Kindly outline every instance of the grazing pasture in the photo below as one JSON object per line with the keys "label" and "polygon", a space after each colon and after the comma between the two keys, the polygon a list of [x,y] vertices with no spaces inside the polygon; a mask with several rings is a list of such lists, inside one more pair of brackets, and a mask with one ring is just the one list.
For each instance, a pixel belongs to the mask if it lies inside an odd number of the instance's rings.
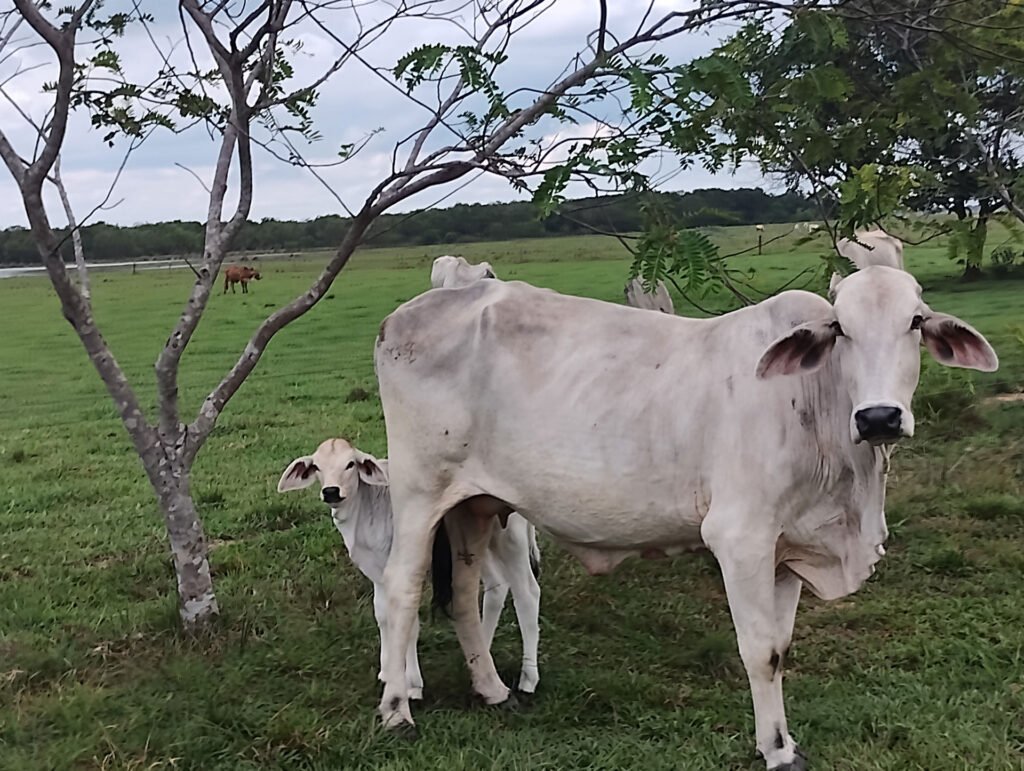
{"label": "grazing pasture", "polygon": [[[705,556],[623,564],[611,577],[591,578],[564,553],[542,540],[541,687],[518,714],[470,707],[468,677],[450,623],[423,615],[420,649],[426,701],[415,713],[423,738],[410,746],[375,729],[378,655],[371,586],[349,562],[327,510],[314,493],[277,496],[275,485],[284,465],[327,436],[344,435],[369,453],[387,454],[371,358],[378,322],[398,304],[428,288],[430,261],[445,252],[492,262],[498,275],[622,303],[629,259],[614,241],[595,237],[361,251],[323,302],[275,338],[263,362],[232,402],[196,466],[194,491],[214,547],[211,559],[224,618],[210,640],[180,637],[163,530],[138,462],[91,367],[42,278],[0,280],[0,674],[0,768],[371,769],[764,768],[753,756],[750,698],[716,565]],[[889,485],[889,547],[876,575],[858,594],[828,605],[804,594],[786,674],[789,726],[817,769],[1019,769],[1024,767],[1024,401],[990,399],[1024,384],[1024,279],[959,282],[941,244],[906,248],[906,266],[919,277],[932,308],[959,315],[984,333],[1002,358],[999,373],[971,376],[927,363],[916,405],[920,433],[895,451]],[[199,405],[268,310],[300,292],[317,272],[316,259],[264,261],[258,292],[216,297],[184,361],[181,383],[185,414]],[[190,284],[187,271],[96,274],[93,301],[112,347],[135,381],[152,383],[151,366]],[[793,250],[791,237],[735,262],[756,269],[755,284],[770,290],[816,260],[814,243]],[[509,683],[519,668],[519,635],[509,606],[494,644],[496,662]],[[756,243],[753,228],[711,229],[727,253]],[[765,242],[791,226],[768,226]],[[677,312],[689,313],[686,302],[674,294]],[[813,286],[823,292],[829,278],[823,272]]]}

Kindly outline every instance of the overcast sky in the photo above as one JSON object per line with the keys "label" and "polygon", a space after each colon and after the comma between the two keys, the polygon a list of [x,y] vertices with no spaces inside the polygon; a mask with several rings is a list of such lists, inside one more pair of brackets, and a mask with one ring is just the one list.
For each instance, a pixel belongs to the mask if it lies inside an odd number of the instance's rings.
{"label": "overcast sky", "polygon": [[[356,142],[380,128],[362,153],[342,166],[323,170],[323,175],[346,203],[356,207],[390,167],[393,145],[423,123],[426,114],[376,74],[354,62],[322,87],[315,118],[323,139],[300,149],[308,160],[332,160],[342,142]],[[112,197],[113,207],[96,213],[93,220],[130,224],[178,219],[204,220],[208,196],[194,176],[176,164],[183,165],[207,182],[211,176],[217,146],[202,127],[177,135],[158,131],[130,158]],[[596,26],[597,3],[593,0],[557,0],[539,21],[523,29],[509,49],[509,60],[500,70],[500,82],[505,88],[543,87],[557,78]],[[305,219],[343,211],[335,198],[305,170],[291,167],[257,148],[254,162],[255,188],[252,218]],[[73,115],[63,157],[63,176],[79,218],[102,201],[123,158],[123,142],[109,149],[83,112]],[[38,122],[53,100],[41,90],[42,83],[54,80],[55,67],[43,46],[25,49],[0,66],[0,84],[17,70],[42,65],[5,84],[4,91]],[[401,55],[424,42],[464,42],[452,24],[419,19],[396,26],[366,52],[366,58],[376,65],[392,67]],[[297,85],[313,79],[342,51],[336,41],[312,24],[303,24],[295,33],[304,48],[294,59]],[[737,174],[711,175],[698,166],[674,176],[665,187],[681,191],[705,187],[769,186],[754,168],[741,168]],[[144,30],[136,27],[117,46],[130,77],[143,79],[156,71],[161,60]],[[486,174],[453,193],[441,203],[506,201],[521,197],[503,180]],[[7,100],[0,100],[0,127],[23,156],[32,154],[34,132]],[[717,26],[711,34],[677,38],[659,49],[678,62],[707,52],[730,29]],[[18,192],[5,167],[0,167],[0,227],[26,224]],[[186,54],[176,13],[157,17],[151,30],[157,42],[174,56]],[[610,29],[625,33],[634,28],[647,4],[644,0],[617,0],[610,5]],[[405,202],[403,210],[427,207],[462,183],[429,191]],[[343,40],[350,40],[355,26],[349,15],[329,17],[331,31]],[[176,5],[163,0],[142,3],[156,14],[172,11]],[[54,223],[64,223],[59,203],[53,199],[49,210]],[[16,37],[24,42],[33,34],[23,24]],[[375,11],[373,7],[364,12],[364,21]],[[664,1],[662,10],[679,4]],[[543,128],[550,133],[558,130],[554,125]]]}

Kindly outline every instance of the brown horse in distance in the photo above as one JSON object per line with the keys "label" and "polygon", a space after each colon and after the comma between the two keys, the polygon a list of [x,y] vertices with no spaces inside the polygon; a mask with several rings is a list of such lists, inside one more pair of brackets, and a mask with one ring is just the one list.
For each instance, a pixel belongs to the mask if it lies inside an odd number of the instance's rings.
{"label": "brown horse in distance", "polygon": [[235,293],[235,283],[241,283],[243,294],[248,293],[247,285],[251,279],[261,280],[261,276],[258,270],[247,266],[231,265],[224,269],[224,292],[226,295],[230,283],[232,293]]}

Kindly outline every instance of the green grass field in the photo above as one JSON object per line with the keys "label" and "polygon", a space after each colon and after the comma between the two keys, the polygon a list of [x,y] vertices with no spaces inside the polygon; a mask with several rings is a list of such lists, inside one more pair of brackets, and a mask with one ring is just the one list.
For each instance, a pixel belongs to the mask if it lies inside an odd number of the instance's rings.
{"label": "green grass field", "polygon": [[[373,340],[382,316],[428,287],[428,263],[443,252],[492,261],[501,276],[619,302],[629,262],[616,242],[594,237],[362,252],[322,303],[276,338],[262,363],[231,404],[196,466],[194,490],[214,546],[212,562],[224,617],[211,640],[185,640],[177,630],[172,572],[154,502],[124,432],[45,279],[0,281],[0,527],[0,769],[618,769],[756,769],[749,693],[714,561],[700,555],[667,562],[628,561],[612,576],[594,580],[552,544],[543,544],[541,684],[537,697],[518,714],[470,707],[468,680],[453,631],[444,619],[425,621],[420,644],[427,700],[416,714],[423,738],[410,746],[375,729],[377,641],[369,584],[352,568],[325,509],[313,493],[278,496],[274,487],[285,465],[329,435],[346,435],[368,452],[386,453],[372,366]],[[907,260],[933,308],[960,315],[987,335],[1004,362],[999,373],[971,378],[928,365],[916,403],[921,433],[896,452],[889,490],[890,547],[877,575],[857,594],[830,605],[803,597],[786,684],[790,727],[817,769],[1024,769],[1024,403],[984,399],[1024,384],[1024,280],[959,282],[940,245],[907,249]],[[187,271],[96,274],[94,291],[97,315],[115,352],[149,402],[153,362],[190,284]],[[183,403],[192,410],[228,367],[262,316],[306,287],[318,264],[311,258],[267,262],[251,295],[217,296],[182,365]],[[816,261],[813,244],[794,250],[785,238],[764,255],[738,258],[767,289]],[[509,608],[495,644],[495,660],[508,681],[518,671],[519,637]],[[753,230],[714,230],[726,252],[750,246]]]}

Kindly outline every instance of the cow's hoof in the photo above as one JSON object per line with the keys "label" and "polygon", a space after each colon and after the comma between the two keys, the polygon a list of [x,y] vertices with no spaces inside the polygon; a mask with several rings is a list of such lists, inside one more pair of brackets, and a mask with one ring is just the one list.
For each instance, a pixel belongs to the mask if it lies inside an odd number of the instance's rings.
{"label": "cow's hoof", "polygon": [[771,767],[769,771],[807,771],[807,758],[804,752],[799,747],[795,747],[795,756],[792,762]]}
{"label": "cow's hoof", "polygon": [[416,725],[408,722],[403,722],[393,727],[386,729],[389,734],[397,739],[411,743],[417,741],[419,737],[419,732]]}

